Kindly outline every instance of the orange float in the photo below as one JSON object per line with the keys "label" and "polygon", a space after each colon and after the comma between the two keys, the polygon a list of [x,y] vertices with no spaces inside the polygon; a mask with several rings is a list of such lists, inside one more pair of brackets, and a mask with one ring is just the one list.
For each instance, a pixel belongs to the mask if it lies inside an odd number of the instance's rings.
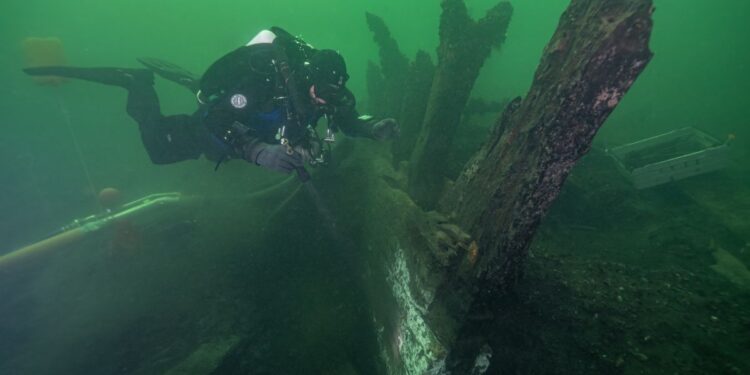
{"label": "orange float", "polygon": [[106,209],[113,209],[120,205],[121,201],[121,194],[119,190],[112,187],[108,187],[101,190],[98,194],[98,201],[101,206]]}
{"label": "orange float", "polygon": [[[64,53],[62,42],[59,38],[53,37],[42,38],[40,37],[27,37],[22,42],[22,48],[24,53],[25,63],[25,67],[58,66],[63,66],[67,65],[67,60]],[[32,78],[37,84],[44,85],[57,86],[65,82],[65,78],[54,76],[36,76]]]}

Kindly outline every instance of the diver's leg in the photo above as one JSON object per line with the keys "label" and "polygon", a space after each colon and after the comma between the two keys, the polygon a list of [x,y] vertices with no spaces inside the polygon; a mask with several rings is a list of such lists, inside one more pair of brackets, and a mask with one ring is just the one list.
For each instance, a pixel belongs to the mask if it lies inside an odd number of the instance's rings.
{"label": "diver's leg", "polygon": [[202,153],[202,144],[197,130],[199,126],[194,117],[186,115],[175,115],[171,116],[162,116],[158,123],[151,124],[143,123],[139,123],[141,138],[151,160],[155,164],[168,164],[191,159],[198,159]]}
{"label": "diver's leg", "polygon": [[128,115],[136,121],[141,128],[148,127],[158,127],[163,117],[160,110],[160,103],[152,82],[141,81],[137,81],[132,83],[127,87],[128,93],[126,108]]}
{"label": "diver's leg", "polygon": [[187,115],[164,116],[161,114],[159,100],[152,84],[139,83],[133,85],[128,89],[127,112],[139,125],[142,141],[152,162],[156,164],[168,164],[190,159],[196,159],[201,156],[202,149],[197,132],[199,125],[194,117]]}

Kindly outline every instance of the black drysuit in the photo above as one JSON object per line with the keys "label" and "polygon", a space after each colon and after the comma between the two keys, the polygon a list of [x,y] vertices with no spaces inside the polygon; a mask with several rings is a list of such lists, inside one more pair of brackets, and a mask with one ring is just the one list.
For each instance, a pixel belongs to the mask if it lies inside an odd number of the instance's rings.
{"label": "black drysuit", "polygon": [[[297,87],[284,87],[283,78],[276,70],[273,48],[279,47],[271,44],[258,44],[239,48],[216,61],[204,74],[198,94],[200,105],[197,111],[191,115],[177,115],[165,116],[161,114],[158,98],[152,85],[134,84],[129,89],[127,112],[139,125],[143,143],[153,163],[164,164],[199,158],[202,154],[210,160],[221,160],[225,158],[247,158],[242,151],[247,142],[278,143],[277,135],[281,127],[286,126],[293,137],[304,137],[302,130],[288,124],[287,110],[292,110],[298,115],[303,113],[305,118],[299,118],[301,124],[315,126],[321,117],[328,118],[330,128],[341,131],[350,136],[371,137],[373,120],[360,118],[355,108],[356,102],[352,93],[344,87],[340,88],[335,96],[328,99],[326,104],[314,103],[309,94],[310,87],[314,84],[304,74],[303,60],[290,53],[290,63]],[[288,100],[283,100],[283,90],[297,90],[304,99],[302,110],[291,108]]]}

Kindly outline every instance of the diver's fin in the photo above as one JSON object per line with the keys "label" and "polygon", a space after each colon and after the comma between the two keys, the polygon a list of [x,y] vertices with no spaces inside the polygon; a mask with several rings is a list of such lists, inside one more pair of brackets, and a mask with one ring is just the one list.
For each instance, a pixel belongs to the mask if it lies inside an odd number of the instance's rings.
{"label": "diver's fin", "polygon": [[181,67],[167,61],[155,58],[142,57],[136,59],[142,64],[161,77],[170,81],[174,82],[187,88],[194,93],[197,93],[199,89],[200,81],[196,75]]}
{"label": "diver's fin", "polygon": [[36,67],[23,69],[24,73],[34,76],[55,76],[73,78],[104,84],[129,88],[135,83],[144,83],[149,85],[153,85],[153,73],[146,69],[133,69],[104,67],[86,68],[63,66],[48,66],[46,67]]}

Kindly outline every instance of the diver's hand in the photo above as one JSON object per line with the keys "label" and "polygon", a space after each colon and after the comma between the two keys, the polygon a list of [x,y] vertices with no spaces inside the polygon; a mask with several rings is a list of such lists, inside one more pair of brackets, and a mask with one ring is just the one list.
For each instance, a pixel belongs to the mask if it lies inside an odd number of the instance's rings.
{"label": "diver's hand", "polygon": [[392,118],[385,118],[373,124],[372,131],[372,137],[377,140],[381,141],[390,140],[394,139],[398,137],[400,133],[400,129],[398,124],[396,120]]}
{"label": "diver's hand", "polygon": [[293,151],[291,155],[287,153],[287,147],[279,144],[270,144],[259,142],[254,142],[244,147],[245,155],[245,159],[265,168],[279,172],[288,174],[300,169],[303,169],[304,165],[302,155]]}
{"label": "diver's hand", "polygon": [[294,147],[295,152],[300,154],[302,158],[304,164],[315,164],[317,158],[321,155],[322,147],[319,142],[313,140],[304,146],[300,145]]}

